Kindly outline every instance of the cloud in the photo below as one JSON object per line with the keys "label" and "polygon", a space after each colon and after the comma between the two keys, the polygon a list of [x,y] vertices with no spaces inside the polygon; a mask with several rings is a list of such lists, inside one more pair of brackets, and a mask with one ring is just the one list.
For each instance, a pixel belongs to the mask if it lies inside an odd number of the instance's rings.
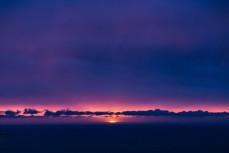
{"label": "cloud", "polygon": [[154,109],[156,110],[152,110],[126,111],[118,112],[102,111],[98,111],[94,112],[90,111],[75,111],[67,109],[68,110],[59,110],[55,111],[45,110],[44,114],[38,114],[42,112],[35,109],[25,109],[23,113],[24,115],[18,115],[22,112],[18,110],[16,111],[9,110],[5,111],[1,111],[0,117],[2,118],[13,117],[17,118],[22,117],[32,117],[30,116],[25,116],[26,114],[30,114],[32,115],[36,114],[38,115],[34,117],[60,117],[67,116],[71,117],[78,116],[86,116],[90,117],[95,116],[103,116],[105,117],[112,116],[154,116],[177,117],[218,117],[229,116],[229,112],[211,112],[199,110],[197,111],[188,111],[174,112],[166,110]]}
{"label": "cloud", "polygon": [[54,112],[52,111],[46,110],[44,116],[55,116],[53,117],[62,116],[72,116],[76,115],[74,116],[90,115],[102,116],[105,115],[112,115],[116,113],[112,112],[108,112],[104,111],[106,112],[100,111],[95,112],[87,111],[74,111],[70,110],[66,109],[68,110],[59,110]]}
{"label": "cloud", "polygon": [[41,112],[35,109],[25,108],[23,114],[31,114],[29,115],[39,114]]}
{"label": "cloud", "polygon": [[89,115],[91,113],[89,112],[82,112],[78,111],[64,110],[59,110],[55,112],[47,110],[46,109],[44,116],[64,116],[62,115],[66,116],[81,115],[87,115],[85,114]]}
{"label": "cloud", "polygon": [[155,110],[139,111],[125,111],[121,113],[122,115],[131,116],[172,116],[176,114],[174,112],[170,112],[166,110],[163,110],[157,109]]}
{"label": "cloud", "polygon": [[[16,98],[9,104],[18,104],[20,99],[32,98],[38,101],[46,101],[60,104],[64,103],[56,96],[69,97],[75,101],[75,97],[82,99],[91,98],[85,103],[90,104],[93,98],[103,103],[101,99],[105,101],[125,101],[130,104],[134,101],[139,101],[143,99],[147,101],[154,101],[164,100],[167,105],[173,99],[191,100],[193,104],[200,100],[213,101],[217,103],[227,103],[229,98],[228,89],[229,85],[227,79],[229,75],[228,66],[228,49],[226,35],[226,25],[228,18],[224,9],[226,5],[221,5],[222,1],[211,0],[211,2],[197,1],[180,1],[172,2],[168,0],[164,3],[160,0],[128,1],[109,1],[102,0],[103,6],[100,2],[84,1],[75,1],[67,2],[63,0],[58,0],[54,2],[31,2],[25,1],[12,3],[5,1],[1,1],[0,18],[0,72],[1,76],[0,83],[0,104],[5,105],[4,99]],[[72,102],[64,102],[69,104]]]}
{"label": "cloud", "polygon": [[140,111],[125,111],[121,113],[122,115],[131,116],[168,116],[185,117],[200,117],[217,116],[229,116],[229,113],[227,112],[211,112],[199,110],[197,111],[185,111],[174,113],[176,112],[171,112],[167,110],[163,110],[158,109],[154,110]]}
{"label": "cloud", "polygon": [[8,110],[4,112],[6,117],[15,117],[21,113],[22,112],[18,110],[16,111]]}
{"label": "cloud", "polygon": [[193,117],[201,117],[216,116],[229,116],[229,113],[227,112],[220,112],[214,113],[216,112],[211,112],[199,110],[197,111],[190,111],[186,112],[186,111],[176,113],[175,115],[177,116],[181,116],[182,118],[182,116]]}

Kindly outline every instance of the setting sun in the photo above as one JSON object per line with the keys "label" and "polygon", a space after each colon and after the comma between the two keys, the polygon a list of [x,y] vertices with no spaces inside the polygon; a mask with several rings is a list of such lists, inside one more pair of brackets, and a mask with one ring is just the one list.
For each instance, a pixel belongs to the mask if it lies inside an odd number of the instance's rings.
{"label": "setting sun", "polygon": [[113,124],[117,123],[117,121],[112,119],[107,122]]}

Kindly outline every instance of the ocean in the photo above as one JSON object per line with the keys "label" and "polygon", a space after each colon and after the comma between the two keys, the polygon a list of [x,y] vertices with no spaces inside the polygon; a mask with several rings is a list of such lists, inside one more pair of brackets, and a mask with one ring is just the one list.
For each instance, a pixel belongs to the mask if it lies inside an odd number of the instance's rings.
{"label": "ocean", "polygon": [[229,153],[229,125],[209,125],[175,124],[83,124],[77,124],[75,125],[0,125],[0,153],[210,153],[208,152],[217,153]]}

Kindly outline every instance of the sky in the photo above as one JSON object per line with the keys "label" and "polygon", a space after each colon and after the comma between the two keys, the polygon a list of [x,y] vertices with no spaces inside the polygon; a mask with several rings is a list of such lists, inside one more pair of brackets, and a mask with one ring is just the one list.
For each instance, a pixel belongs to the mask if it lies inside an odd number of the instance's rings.
{"label": "sky", "polygon": [[225,0],[133,0],[117,0],[113,1],[101,0],[51,0],[47,1],[25,0],[0,0],[0,110],[30,108],[56,110],[68,108],[81,111],[107,111],[144,110],[159,108],[174,111],[190,110],[229,111],[229,41],[228,37],[229,13],[229,2]]}

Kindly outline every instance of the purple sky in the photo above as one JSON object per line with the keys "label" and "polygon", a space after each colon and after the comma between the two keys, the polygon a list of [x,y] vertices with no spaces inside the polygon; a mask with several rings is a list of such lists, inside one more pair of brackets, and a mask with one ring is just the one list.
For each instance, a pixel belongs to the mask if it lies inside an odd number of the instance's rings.
{"label": "purple sky", "polygon": [[102,0],[93,1],[89,0],[51,0],[47,1],[23,0],[1,0],[0,5],[0,107],[13,109],[26,107],[47,108],[69,108],[87,110],[95,110],[102,109],[115,111],[122,109],[126,110],[146,108],[151,109],[156,107],[170,110],[189,109],[222,110],[229,111],[229,47],[228,30],[229,20],[228,1],[224,0],[128,0],[116,0],[112,1]]}

